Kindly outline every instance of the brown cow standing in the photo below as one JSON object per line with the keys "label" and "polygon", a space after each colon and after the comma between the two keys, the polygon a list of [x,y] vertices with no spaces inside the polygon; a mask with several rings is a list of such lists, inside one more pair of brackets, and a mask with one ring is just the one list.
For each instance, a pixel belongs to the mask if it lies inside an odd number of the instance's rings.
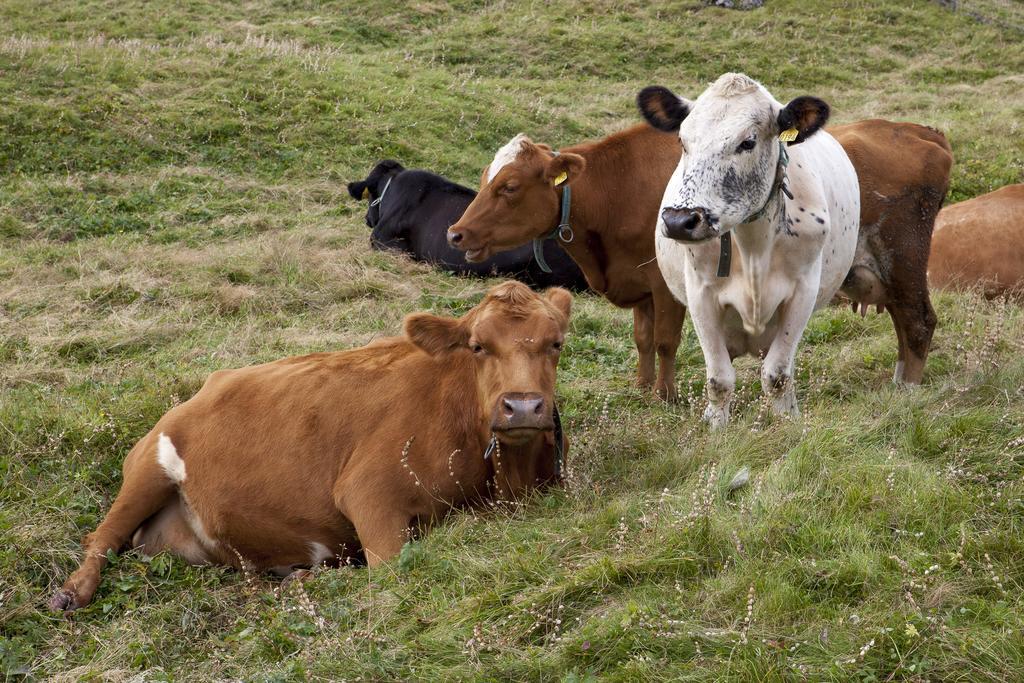
{"label": "brown cow standing", "polygon": [[930,283],[938,288],[979,288],[986,298],[994,298],[1005,294],[1024,295],[1024,183],[1008,186],[984,195],[946,207],[940,211],[936,220],[928,271]]}
{"label": "brown cow standing", "polygon": [[[662,193],[681,156],[678,138],[641,124],[599,140],[565,148],[558,156],[552,156],[551,148],[519,135],[499,151],[493,163],[484,169],[480,192],[457,223],[448,230],[450,244],[466,252],[469,261],[485,260],[492,252],[510,249],[551,233],[559,225],[561,186],[571,184],[571,240],[559,239],[559,244],[579,265],[591,287],[617,306],[634,310],[634,340],[638,350],[638,384],[645,388],[653,384],[657,394],[671,401],[675,399],[675,359],[686,309],[668,291],[655,259],[653,230]],[[553,186],[563,172],[568,177],[557,187]],[[660,364],[655,382],[655,352]]]}
{"label": "brown cow standing", "polygon": [[898,360],[894,376],[895,382],[917,384],[922,382],[925,362],[936,322],[928,291],[927,271],[933,224],[947,192],[953,159],[950,145],[942,133],[921,125],[873,119],[827,129],[844,148],[857,171],[861,193],[861,223],[857,249],[851,270],[841,290],[865,311],[868,305],[884,306],[892,317],[898,341]]}
{"label": "brown cow standing", "polygon": [[104,520],[86,540],[83,563],[49,602],[53,610],[75,609],[92,601],[108,551],[116,551],[129,542],[151,555],[166,549],[193,563],[242,565],[281,572],[352,556],[361,546],[370,567],[396,555],[406,540],[411,525],[428,525],[455,506],[515,496],[535,486],[556,481],[565,446],[554,405],[556,369],[570,313],[571,294],[557,287],[540,296],[516,281],[493,287],[482,302],[459,320],[420,313],[406,317],[403,337],[381,339],[361,349],[288,358],[253,367],[215,372],[193,398],[168,412],[125,458],[121,490]]}

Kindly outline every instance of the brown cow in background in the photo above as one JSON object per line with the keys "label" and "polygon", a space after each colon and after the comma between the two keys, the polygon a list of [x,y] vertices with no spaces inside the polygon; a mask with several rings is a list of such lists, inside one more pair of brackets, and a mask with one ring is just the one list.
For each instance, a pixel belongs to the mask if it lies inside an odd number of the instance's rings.
{"label": "brown cow in background", "polygon": [[[675,359],[686,309],[669,292],[655,259],[653,231],[663,191],[681,156],[678,137],[640,124],[597,141],[570,146],[554,157],[551,148],[519,134],[501,149],[482,174],[480,191],[458,222],[449,228],[448,238],[451,245],[466,252],[467,261],[486,260],[492,252],[511,249],[558,231],[562,188],[571,184],[570,232],[559,236],[559,244],[582,269],[591,288],[605,296],[614,305],[633,310],[635,343],[638,351],[637,383],[642,387],[653,386],[657,394],[670,401],[676,399]],[[655,381],[655,352],[659,367]]]}
{"label": "brown cow in background", "polygon": [[864,310],[869,304],[886,308],[892,317],[898,341],[898,358],[893,380],[901,383],[920,384],[929,347],[937,320],[929,298],[927,272],[933,224],[947,192],[953,159],[950,145],[942,133],[921,125],[872,119],[827,129],[844,148],[857,171],[861,194],[861,225],[854,263],[841,291]]}
{"label": "brown cow in background", "polygon": [[989,299],[1006,294],[1024,296],[1024,184],[1009,185],[987,194],[943,208],[936,219],[928,270],[930,284],[940,288],[978,288]]}
{"label": "brown cow in background", "polygon": [[256,567],[280,573],[352,556],[361,548],[370,567],[395,556],[407,539],[410,526],[426,526],[457,506],[516,496],[534,487],[558,480],[565,443],[554,402],[556,370],[570,314],[572,295],[557,287],[540,296],[519,282],[507,282],[493,288],[480,303],[459,320],[420,313],[406,317],[403,336],[378,340],[360,349],[287,358],[262,365],[213,373],[195,397],[168,412],[125,458],[121,489],[104,521],[86,538],[83,563],[49,602],[53,610],[77,609],[93,599],[107,555],[128,543],[151,555],[166,549],[192,562]]}

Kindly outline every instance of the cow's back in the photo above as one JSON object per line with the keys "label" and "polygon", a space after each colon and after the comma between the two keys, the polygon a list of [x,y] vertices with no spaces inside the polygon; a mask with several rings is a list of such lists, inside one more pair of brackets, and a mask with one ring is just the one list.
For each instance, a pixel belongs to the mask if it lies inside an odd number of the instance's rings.
{"label": "cow's back", "polygon": [[[934,215],[946,194],[953,160],[951,147],[943,134],[931,128],[913,123],[892,122],[880,119],[870,119],[827,129],[843,147],[857,171],[861,196],[861,241],[875,238],[879,228],[893,206],[912,195],[915,200],[913,206],[932,206]],[[921,231],[908,226],[892,235],[907,240],[925,239],[924,245],[906,244],[903,249],[927,249],[927,235],[931,233],[932,217],[923,214],[917,219],[923,223]]]}
{"label": "cow's back", "polygon": [[1024,183],[1005,187],[990,193],[946,207],[940,211],[936,219],[928,271],[930,284],[941,288],[979,287],[987,297],[994,297],[1007,292],[1024,293]]}
{"label": "cow's back", "polygon": [[843,146],[857,171],[861,186],[862,204],[865,208],[864,219],[869,223],[875,223],[885,207],[880,199],[895,196],[911,188],[920,188],[937,192],[944,196],[947,188],[953,159],[951,147],[943,134],[931,128],[913,123],[893,122],[880,119],[870,119],[850,124],[831,127],[827,129]]}

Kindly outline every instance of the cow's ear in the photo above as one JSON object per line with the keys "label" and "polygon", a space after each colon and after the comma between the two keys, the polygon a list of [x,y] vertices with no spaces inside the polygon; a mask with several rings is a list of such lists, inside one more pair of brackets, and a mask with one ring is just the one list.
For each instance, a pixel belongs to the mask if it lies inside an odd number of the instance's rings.
{"label": "cow's ear", "polygon": [[553,157],[549,160],[545,168],[544,175],[547,180],[556,186],[571,182],[585,170],[586,164],[586,160],[580,155],[569,153],[564,153]]}
{"label": "cow's ear", "polygon": [[469,335],[467,328],[459,319],[435,316],[428,313],[415,313],[407,316],[404,321],[404,332],[411,342],[431,355],[437,355],[451,351],[459,347],[464,347],[468,345]]}
{"label": "cow's ear", "polygon": [[821,99],[808,96],[801,96],[790,101],[780,112],[777,119],[780,134],[784,136],[787,131],[795,130],[797,134],[794,140],[786,140],[791,144],[799,144],[815,133],[828,122],[830,111],[829,105]]}
{"label": "cow's ear", "polygon": [[368,190],[366,181],[360,181],[356,182],[350,182],[347,186],[349,194],[356,200],[360,200],[365,198],[364,193]]}
{"label": "cow's ear", "polygon": [[573,298],[572,294],[564,288],[558,287],[554,287],[547,289],[544,293],[545,299],[564,315],[566,326],[570,317]]}
{"label": "cow's ear", "polygon": [[691,109],[689,102],[677,96],[667,88],[660,86],[648,86],[639,92],[636,100],[639,111],[650,125],[665,132],[676,132]]}
{"label": "cow's ear", "polygon": [[387,159],[379,162],[375,168],[374,171],[381,175],[395,174],[403,172],[405,168],[400,162],[391,159]]}

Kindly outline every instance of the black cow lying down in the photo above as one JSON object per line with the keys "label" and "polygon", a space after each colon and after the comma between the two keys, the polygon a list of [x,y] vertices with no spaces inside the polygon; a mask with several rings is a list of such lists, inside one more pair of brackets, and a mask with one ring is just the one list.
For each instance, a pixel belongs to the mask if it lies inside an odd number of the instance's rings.
{"label": "black cow lying down", "polygon": [[580,290],[587,289],[586,279],[574,262],[553,239],[544,242],[543,256],[552,273],[545,273],[534,259],[532,245],[498,253],[483,262],[467,263],[462,252],[449,246],[446,237],[447,229],[460,218],[475,196],[474,191],[428,171],[404,168],[398,161],[385,160],[378,163],[365,180],[347,184],[352,198],[371,200],[365,219],[372,231],[370,240],[372,248],[396,250],[450,272],[480,276],[502,275],[512,277],[536,288],[559,286]]}

